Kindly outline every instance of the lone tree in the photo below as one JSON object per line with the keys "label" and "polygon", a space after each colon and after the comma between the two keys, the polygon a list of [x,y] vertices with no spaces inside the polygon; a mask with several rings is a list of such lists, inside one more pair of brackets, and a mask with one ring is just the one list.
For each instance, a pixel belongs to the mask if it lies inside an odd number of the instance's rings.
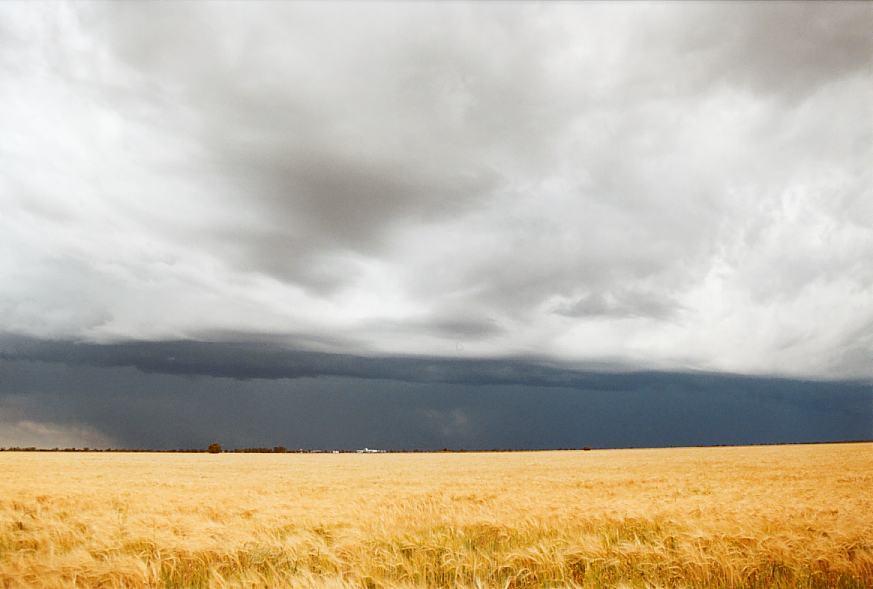
{"label": "lone tree", "polygon": [[210,453],[215,454],[220,453],[222,452],[222,448],[220,444],[218,443],[212,443],[208,446],[207,451]]}

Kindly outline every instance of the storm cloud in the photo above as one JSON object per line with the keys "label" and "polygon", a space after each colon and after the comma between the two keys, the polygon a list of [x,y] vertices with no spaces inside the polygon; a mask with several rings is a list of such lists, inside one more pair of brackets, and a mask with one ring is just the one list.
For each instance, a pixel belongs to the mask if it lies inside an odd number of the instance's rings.
{"label": "storm cloud", "polygon": [[95,346],[31,343],[11,351],[8,342],[0,361],[0,446],[66,446],[164,448],[203,448],[214,440],[231,447],[284,445],[293,448],[473,449],[613,447],[842,441],[873,438],[873,391],[867,382],[804,381],[719,374],[580,372],[530,362],[351,357],[223,344],[178,343]]}
{"label": "storm cloud", "polygon": [[283,445],[304,448],[466,449],[646,446],[835,441],[873,438],[873,388],[866,381],[817,381],[712,373],[620,370],[618,366],[591,366],[585,371],[537,358],[480,359],[433,357],[369,357],[295,350],[269,342],[140,342],[117,344],[90,344],[7,337],[0,339],[0,445],[178,448],[200,448],[215,440],[235,447]]}
{"label": "storm cloud", "polygon": [[[680,402],[665,391],[697,390],[692,404],[744,386],[803,391],[828,383],[841,392],[873,381],[873,4],[869,3],[126,3],[6,3],[0,9],[0,352],[7,366],[67,367],[74,373],[125,375],[154,383],[206,379],[269,396],[304,387],[314,399],[327,381],[375,395],[375,383],[386,383],[396,405],[403,387],[418,396],[420,421],[446,410],[446,432],[488,425],[462,399],[524,399],[525,412],[538,396],[562,404],[579,391],[651,391],[671,408]],[[32,382],[22,391],[0,381],[0,395],[19,395],[15,411],[6,396],[0,438],[151,442],[88,420],[41,414],[34,399],[54,395]],[[441,389],[454,409],[434,407]],[[183,401],[166,392],[166,409]],[[421,444],[445,443],[436,433]]]}
{"label": "storm cloud", "polygon": [[871,29],[873,10],[868,3],[651,5],[419,4],[9,4],[0,11],[0,122],[4,130],[0,195],[2,240],[0,320],[7,333],[90,341],[205,339],[222,330],[305,338],[316,348],[331,352],[452,355],[461,347],[473,357],[538,353],[575,361],[621,360],[649,368],[686,368],[841,378],[873,375],[869,329],[873,314],[873,247]]}

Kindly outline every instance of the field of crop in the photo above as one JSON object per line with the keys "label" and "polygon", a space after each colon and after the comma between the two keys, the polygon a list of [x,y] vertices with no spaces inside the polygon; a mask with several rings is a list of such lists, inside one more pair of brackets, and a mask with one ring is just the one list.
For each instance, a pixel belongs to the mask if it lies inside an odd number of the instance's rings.
{"label": "field of crop", "polygon": [[872,587],[873,579],[873,444],[513,453],[336,455],[236,454],[0,453],[0,587],[187,587],[196,586],[407,587],[459,586],[466,587]]}

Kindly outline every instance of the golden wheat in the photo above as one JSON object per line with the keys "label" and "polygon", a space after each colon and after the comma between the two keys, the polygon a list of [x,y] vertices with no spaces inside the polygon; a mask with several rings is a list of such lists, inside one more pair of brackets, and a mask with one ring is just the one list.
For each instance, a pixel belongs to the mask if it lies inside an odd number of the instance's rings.
{"label": "golden wheat", "polygon": [[481,454],[277,455],[0,453],[0,587],[191,587],[284,586],[307,587],[872,587],[873,582],[873,444]]}

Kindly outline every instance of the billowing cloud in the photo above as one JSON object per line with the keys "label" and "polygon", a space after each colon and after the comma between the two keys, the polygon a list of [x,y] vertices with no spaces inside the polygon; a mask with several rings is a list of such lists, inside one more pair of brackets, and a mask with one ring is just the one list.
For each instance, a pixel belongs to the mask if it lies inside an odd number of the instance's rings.
{"label": "billowing cloud", "polygon": [[644,369],[689,369],[844,378],[873,377],[873,143],[872,6],[868,3],[647,5],[556,4],[81,4],[6,4],[0,15],[0,325],[5,332],[41,338],[109,343],[127,340],[269,341],[309,352],[357,355],[490,358],[533,357],[579,367],[602,361]]}

